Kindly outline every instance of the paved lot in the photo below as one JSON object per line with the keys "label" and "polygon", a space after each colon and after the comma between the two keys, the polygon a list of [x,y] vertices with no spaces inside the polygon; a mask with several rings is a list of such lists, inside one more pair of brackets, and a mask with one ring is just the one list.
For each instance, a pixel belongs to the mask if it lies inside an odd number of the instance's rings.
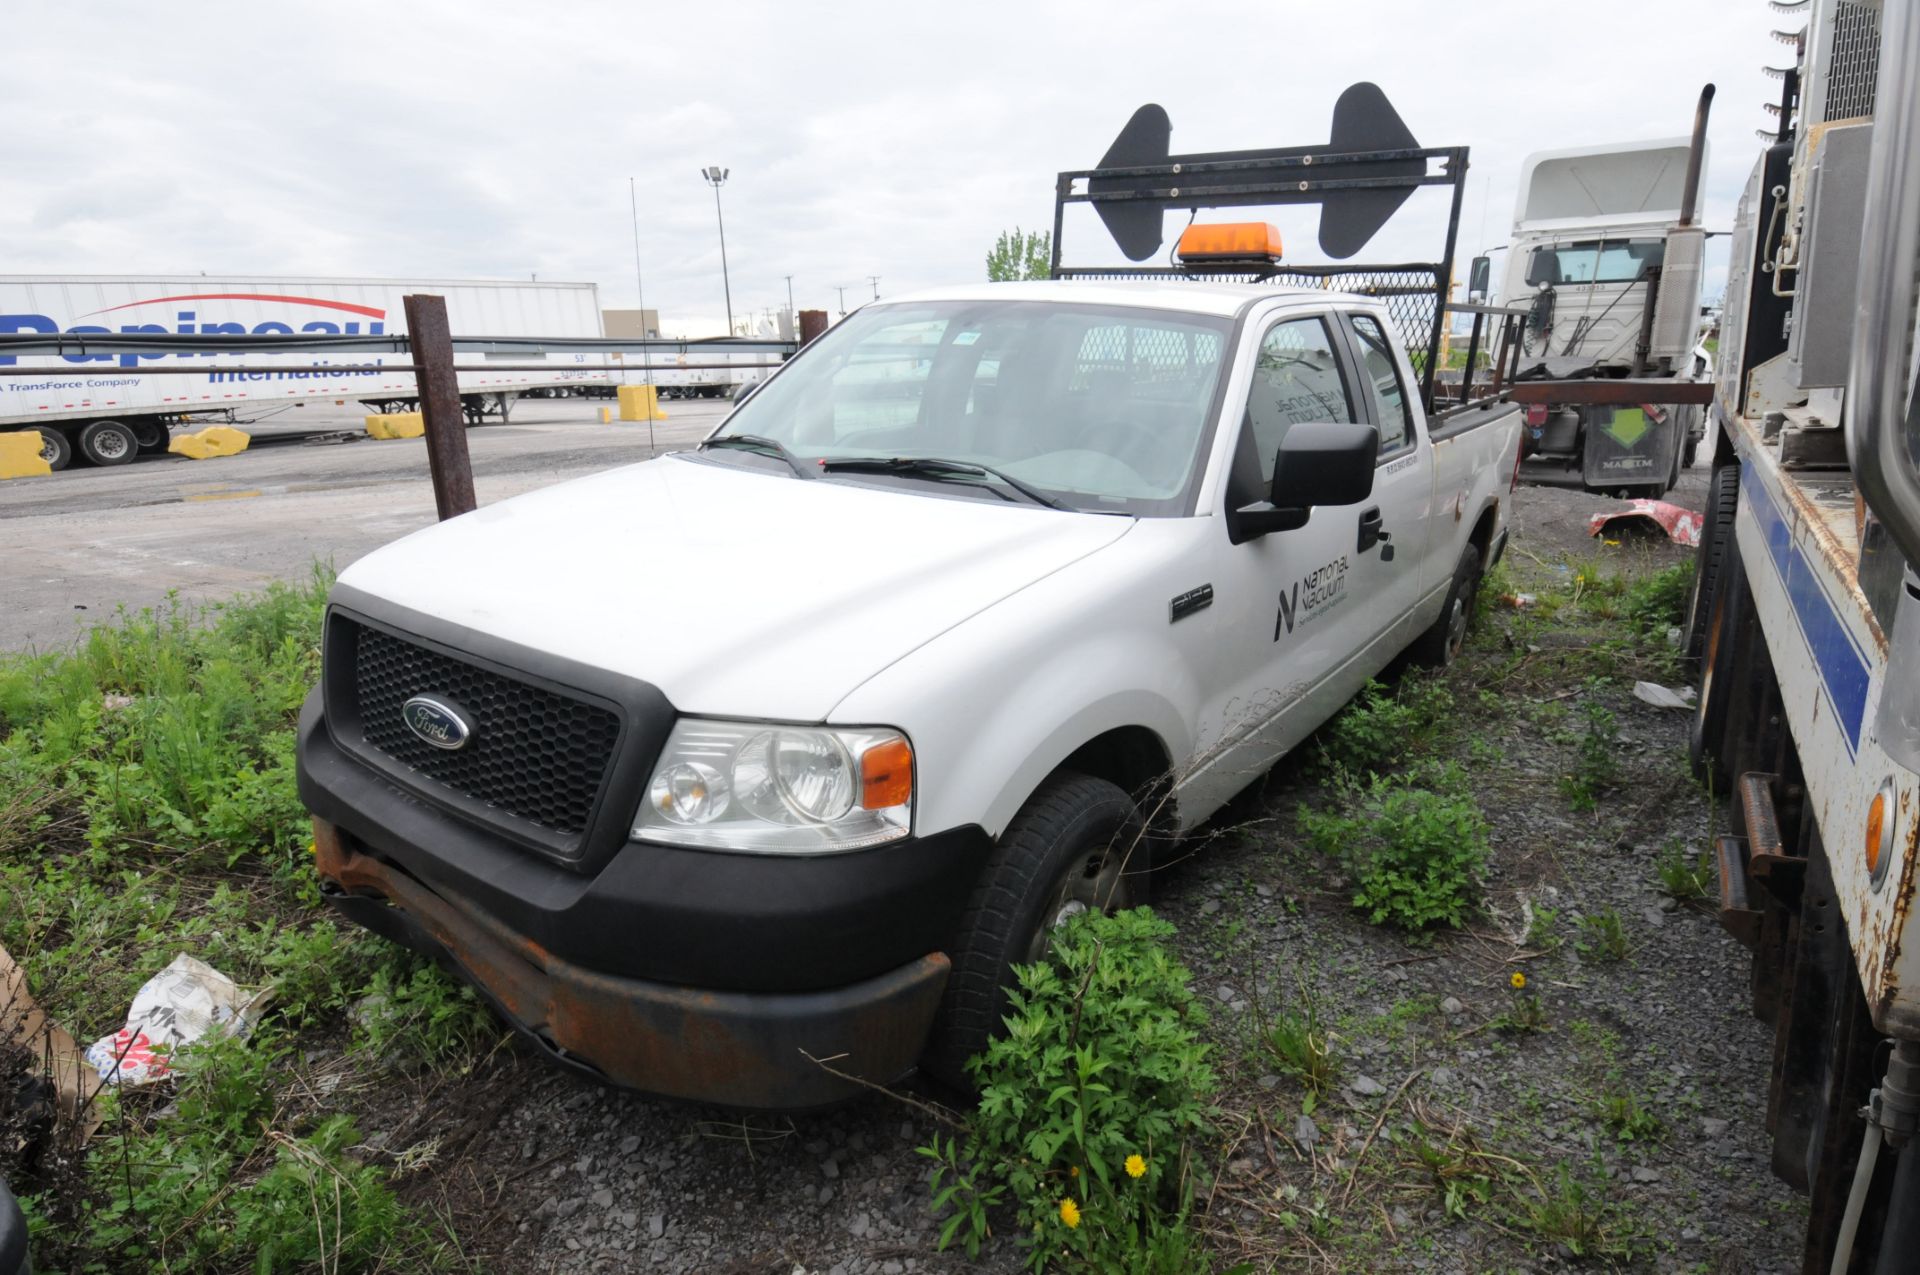
{"label": "paved lot", "polygon": [[[0,651],[70,646],[86,623],[104,618],[118,605],[136,609],[162,601],[171,590],[195,601],[217,599],[301,574],[313,560],[331,561],[338,567],[435,519],[423,441],[300,441],[313,431],[360,431],[360,412],[331,409],[290,413],[248,426],[255,443],[240,456],[196,462],[173,456],[152,457],[118,469],[76,468],[49,476],[0,484]],[[710,430],[731,405],[717,401],[667,403],[668,420],[654,424],[598,423],[599,400],[529,400],[516,405],[511,423],[474,428],[468,435],[478,497],[482,504],[689,445]]]}

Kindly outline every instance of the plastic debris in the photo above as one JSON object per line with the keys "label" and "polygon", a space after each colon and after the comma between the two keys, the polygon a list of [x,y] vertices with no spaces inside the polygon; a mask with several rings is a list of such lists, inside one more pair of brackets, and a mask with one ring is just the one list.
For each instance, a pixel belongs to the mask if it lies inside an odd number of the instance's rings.
{"label": "plastic debris", "polygon": [[1524,609],[1532,607],[1537,604],[1537,596],[1528,593],[1501,594],[1500,601],[1504,604],[1514,609]]}
{"label": "plastic debris", "polygon": [[106,1083],[127,1086],[150,1083],[171,1075],[170,1057],[181,1048],[212,1035],[246,1035],[271,993],[267,989],[250,995],[224,975],[189,955],[181,954],[137,991],[125,1025],[115,1034],[98,1040],[86,1050],[86,1060]]}
{"label": "plastic debris", "polygon": [[1689,686],[1678,691],[1645,681],[1637,681],[1633,688],[1634,697],[1655,707],[1673,709],[1692,709],[1695,691]]}
{"label": "plastic debris", "polygon": [[1645,519],[1660,527],[1674,543],[1689,547],[1698,546],[1704,515],[1660,500],[1636,499],[1590,517],[1589,534],[1596,537],[1626,520]]}

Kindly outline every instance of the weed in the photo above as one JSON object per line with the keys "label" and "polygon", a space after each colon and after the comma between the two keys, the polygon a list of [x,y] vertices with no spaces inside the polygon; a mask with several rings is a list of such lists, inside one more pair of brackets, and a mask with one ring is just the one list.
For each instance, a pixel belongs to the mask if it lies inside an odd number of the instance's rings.
{"label": "weed", "polygon": [[1644,1142],[1657,1140],[1663,1129],[1662,1121],[1645,1108],[1636,1094],[1621,1087],[1620,1078],[1616,1075],[1609,1077],[1608,1085],[1595,1102],[1593,1112],[1595,1118],[1621,1142]]}
{"label": "weed", "polygon": [[1198,1030],[1205,1016],[1190,987],[1190,975],[1163,946],[1173,928],[1144,908],[1114,914],[1083,913],[1056,929],[1048,959],[1017,969],[1004,1032],[968,1063],[982,1098],[959,1146],[953,1138],[917,1150],[936,1164],[931,1176],[936,1212],[949,1212],[940,1240],[976,1254],[995,1202],[1003,1200],[1015,1210],[1031,1270],[1126,1270],[1170,1274],[1191,1269],[1201,1254],[1187,1218],[1191,1204],[1190,1140],[1206,1128],[1205,1098],[1216,1085]]}
{"label": "weed", "polygon": [[1536,1199],[1525,1202],[1516,1221],[1548,1241],[1564,1245],[1575,1257],[1622,1256],[1626,1247],[1616,1235],[1617,1209],[1604,1198],[1599,1189],[1578,1179],[1566,1164],[1557,1167],[1550,1182],[1540,1185]]}
{"label": "weed", "polygon": [[1575,770],[1560,779],[1560,788],[1575,810],[1585,812],[1597,809],[1599,797],[1616,785],[1619,771],[1617,721],[1613,713],[1597,700],[1589,699],[1582,706],[1584,730],[1578,739],[1578,751]]}
{"label": "weed", "polygon": [[1583,957],[1608,962],[1622,961],[1630,953],[1630,944],[1622,918],[1616,909],[1610,908],[1601,913],[1584,915],[1580,920],[1581,937],[1575,944],[1576,951]]}
{"label": "weed", "polygon": [[1704,848],[1690,858],[1681,842],[1671,840],[1663,848],[1656,862],[1656,876],[1663,892],[1683,903],[1696,901],[1707,897],[1716,879],[1717,871],[1710,852]]}
{"label": "weed", "polygon": [[1436,679],[1410,673],[1393,689],[1372,680],[1318,735],[1314,755],[1315,762],[1330,773],[1357,777],[1384,771],[1430,743],[1440,724],[1450,719],[1454,699],[1444,684]]}
{"label": "weed", "polygon": [[1496,1025],[1505,1030],[1526,1033],[1542,1031],[1548,1027],[1548,1021],[1538,993],[1524,973],[1516,970],[1508,978],[1513,997],[1510,1008],[1496,1020]]}
{"label": "weed", "polygon": [[1527,925],[1523,938],[1523,946],[1541,952],[1549,952],[1561,946],[1563,940],[1558,931],[1559,913],[1557,909],[1530,905]]}
{"label": "weed", "polygon": [[450,978],[437,964],[409,953],[395,953],[391,962],[376,970],[356,1008],[356,1044],[378,1058],[407,1065],[457,1065],[461,1071],[469,1067],[481,1043],[496,1028],[491,1015],[469,987]]}
{"label": "weed", "polygon": [[1316,1099],[1331,1087],[1336,1079],[1337,1063],[1333,1053],[1331,1036],[1322,1023],[1318,1001],[1302,984],[1298,998],[1299,1009],[1282,1009],[1261,1029],[1261,1040],[1281,1072],[1294,1078]]}
{"label": "weed", "polygon": [[1370,779],[1366,785],[1349,788],[1342,803],[1353,813],[1318,812],[1302,805],[1299,822],[1317,849],[1346,863],[1355,876],[1353,903],[1375,924],[1387,922],[1415,931],[1436,925],[1460,926],[1478,903],[1481,891],[1480,876],[1488,857],[1487,823],[1456,769],[1436,774],[1441,791],[1415,787],[1416,776]]}
{"label": "weed", "polygon": [[1691,595],[1694,569],[1693,563],[1689,560],[1636,579],[1626,587],[1624,605],[1625,613],[1650,634],[1656,634],[1663,640],[1667,629],[1684,623]]}

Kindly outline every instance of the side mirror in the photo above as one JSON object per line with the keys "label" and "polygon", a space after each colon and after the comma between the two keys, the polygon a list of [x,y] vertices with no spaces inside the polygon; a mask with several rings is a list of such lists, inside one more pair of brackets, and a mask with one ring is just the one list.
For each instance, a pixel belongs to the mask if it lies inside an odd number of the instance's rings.
{"label": "side mirror", "polygon": [[1229,539],[1236,544],[1275,532],[1295,529],[1308,523],[1313,506],[1338,506],[1358,504],[1371,496],[1379,444],[1378,429],[1369,425],[1339,422],[1305,422],[1291,425],[1282,441],[1270,480],[1268,500],[1230,512]]}
{"label": "side mirror", "polygon": [[1490,287],[1490,258],[1484,255],[1473,257],[1470,266],[1470,274],[1468,286],[1468,298],[1470,302],[1484,303],[1489,295]]}

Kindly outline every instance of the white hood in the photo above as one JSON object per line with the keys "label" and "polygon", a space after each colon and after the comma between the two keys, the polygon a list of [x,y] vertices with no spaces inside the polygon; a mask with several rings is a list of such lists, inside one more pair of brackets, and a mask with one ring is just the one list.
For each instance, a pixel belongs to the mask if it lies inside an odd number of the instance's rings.
{"label": "white hood", "polygon": [[945,498],[668,457],[539,490],[419,531],[354,563],[341,583],[451,623],[652,683],[682,712],[820,721],[855,687],[897,659],[992,604],[1122,537],[1133,525],[1132,518],[1063,512],[987,499]]}

